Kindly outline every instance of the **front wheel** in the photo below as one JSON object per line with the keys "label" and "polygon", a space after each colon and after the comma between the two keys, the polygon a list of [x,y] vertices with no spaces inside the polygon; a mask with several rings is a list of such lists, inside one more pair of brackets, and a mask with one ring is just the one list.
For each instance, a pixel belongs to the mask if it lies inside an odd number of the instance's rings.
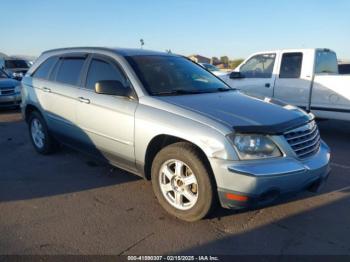
{"label": "front wheel", "polygon": [[209,169],[205,164],[197,149],[190,144],[181,142],[163,148],[156,156],[152,165],[152,183],[155,194],[159,202],[167,212],[185,221],[195,221],[204,218],[216,206],[216,196],[214,182]]}

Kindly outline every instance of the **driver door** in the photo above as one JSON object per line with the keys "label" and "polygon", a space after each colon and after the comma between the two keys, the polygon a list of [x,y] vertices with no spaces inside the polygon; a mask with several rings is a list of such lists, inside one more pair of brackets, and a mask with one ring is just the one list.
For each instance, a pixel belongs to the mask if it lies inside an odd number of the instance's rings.
{"label": "driver door", "polygon": [[274,72],[275,72],[276,53],[267,53],[265,54],[259,54],[252,57],[245,62],[239,69],[240,75],[242,77],[235,79],[230,79],[229,83],[232,87],[240,89],[244,93],[251,96],[260,98],[269,97],[273,97],[273,90],[276,76]]}

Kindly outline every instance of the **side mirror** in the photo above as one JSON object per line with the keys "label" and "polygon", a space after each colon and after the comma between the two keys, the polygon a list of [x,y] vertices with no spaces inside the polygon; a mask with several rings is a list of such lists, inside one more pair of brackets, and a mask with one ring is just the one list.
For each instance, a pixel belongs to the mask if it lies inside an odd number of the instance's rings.
{"label": "side mirror", "polygon": [[100,81],[95,84],[95,92],[99,94],[111,95],[118,96],[128,97],[131,95],[130,88],[124,86],[120,81],[112,80],[102,80],[104,81]]}
{"label": "side mirror", "polygon": [[231,78],[229,79],[241,79],[245,77],[239,72],[233,71],[234,72],[231,72],[229,77]]}

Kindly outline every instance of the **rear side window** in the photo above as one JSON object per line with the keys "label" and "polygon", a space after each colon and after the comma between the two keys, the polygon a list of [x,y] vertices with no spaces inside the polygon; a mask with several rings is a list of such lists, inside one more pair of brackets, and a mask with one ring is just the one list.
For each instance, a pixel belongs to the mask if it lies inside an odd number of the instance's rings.
{"label": "rear side window", "polygon": [[280,78],[300,78],[302,64],[303,54],[301,53],[284,53],[282,57],[280,72]]}
{"label": "rear side window", "polygon": [[33,75],[34,78],[37,78],[48,79],[51,69],[55,63],[57,59],[56,57],[50,57],[40,65],[38,69],[37,69]]}
{"label": "rear side window", "polygon": [[85,60],[85,58],[79,58],[65,58],[61,59],[61,63],[57,73],[56,80],[58,82],[71,85],[77,85]]}
{"label": "rear side window", "polygon": [[88,74],[86,84],[86,88],[94,90],[96,82],[106,80],[115,80],[120,81],[123,85],[127,87],[128,86],[126,82],[127,82],[126,78],[122,72],[118,69],[109,63],[99,59],[92,59],[88,72]]}

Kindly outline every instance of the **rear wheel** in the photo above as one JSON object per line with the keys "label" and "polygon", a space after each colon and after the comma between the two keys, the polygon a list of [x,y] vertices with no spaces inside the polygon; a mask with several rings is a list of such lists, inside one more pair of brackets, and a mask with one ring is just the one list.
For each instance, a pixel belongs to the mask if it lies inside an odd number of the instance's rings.
{"label": "rear wheel", "polygon": [[30,138],[33,145],[37,152],[38,152],[45,155],[45,154],[49,154],[54,152],[57,148],[57,143],[54,138],[50,135],[47,125],[41,114],[35,111],[31,113],[28,121],[29,127]]}
{"label": "rear wheel", "polygon": [[190,144],[181,142],[166,147],[157,154],[152,165],[152,183],[155,194],[159,202],[167,212],[183,220],[190,221],[195,221],[205,217],[216,206],[216,195],[214,183],[209,169],[204,162],[196,148]]}

